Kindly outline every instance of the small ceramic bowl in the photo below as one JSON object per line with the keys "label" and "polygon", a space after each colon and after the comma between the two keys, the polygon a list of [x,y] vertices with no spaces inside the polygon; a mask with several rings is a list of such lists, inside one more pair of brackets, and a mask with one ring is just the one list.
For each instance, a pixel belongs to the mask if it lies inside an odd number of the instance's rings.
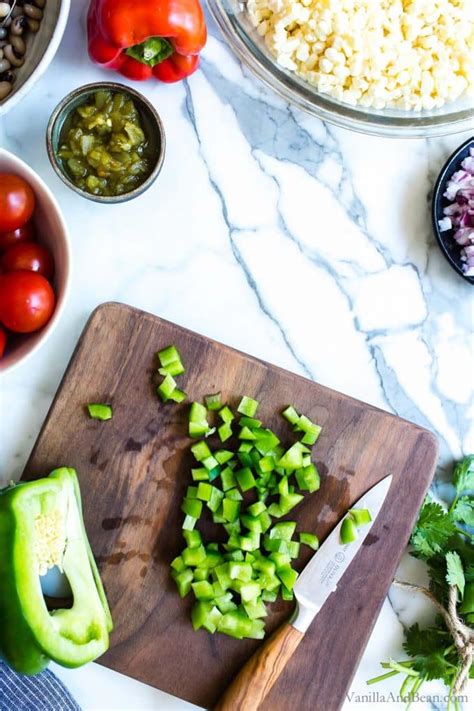
{"label": "small ceramic bowl", "polygon": [[55,310],[49,322],[39,331],[29,334],[9,334],[5,354],[0,360],[0,374],[11,371],[14,367],[30,358],[50,336],[60,320],[68,294],[70,281],[70,253],[68,231],[59,206],[54,196],[42,179],[25,163],[17,157],[4,149],[0,148],[0,171],[15,174],[26,180],[34,191],[36,200],[35,210],[33,218],[37,232],[38,242],[48,248],[54,259],[55,271],[53,286],[56,297],[56,305]]}
{"label": "small ceramic bowl", "polygon": [[30,90],[47,69],[55,55],[64,33],[70,9],[70,0],[48,0],[44,9],[44,14],[37,34],[27,33],[26,42],[27,46],[24,65],[15,71],[15,80],[12,91],[0,103],[0,116],[11,110]]}
{"label": "small ceramic bowl", "polygon": [[433,227],[436,238],[440,248],[452,268],[470,284],[474,284],[474,277],[465,275],[462,269],[461,252],[461,248],[453,238],[454,230],[441,231],[439,228],[439,222],[443,217],[443,208],[452,202],[444,197],[447,183],[453,174],[460,169],[460,164],[469,154],[471,148],[474,148],[474,138],[470,138],[455,151],[450,157],[444,166],[439,176],[435,185],[432,202],[432,215]]}
{"label": "small ceramic bowl", "polygon": [[[54,170],[64,183],[81,196],[98,203],[113,204],[128,201],[138,196],[144,192],[153,184],[161,170],[165,154],[166,141],[163,124],[158,113],[152,104],[141,94],[135,90],[122,84],[110,82],[103,82],[89,84],[75,89],[63,99],[53,112],[48,123],[46,139],[48,155]],[[64,124],[71,112],[86,101],[88,97],[100,90],[124,93],[133,101],[139,113],[144,131],[148,139],[152,158],[152,170],[142,183],[129,192],[115,196],[108,196],[94,195],[77,187],[63,168],[62,162],[58,157],[59,144],[61,131]]]}

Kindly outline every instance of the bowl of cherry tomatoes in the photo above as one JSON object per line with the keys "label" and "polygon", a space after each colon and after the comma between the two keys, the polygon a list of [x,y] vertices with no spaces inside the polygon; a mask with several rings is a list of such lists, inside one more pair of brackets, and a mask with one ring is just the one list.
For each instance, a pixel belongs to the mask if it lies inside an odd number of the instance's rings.
{"label": "bowl of cherry tomatoes", "polygon": [[0,147],[0,373],[9,370],[32,355],[48,338],[58,322],[64,307],[68,291],[70,278],[70,254],[67,228],[58,205],[52,193],[43,181],[26,163]]}

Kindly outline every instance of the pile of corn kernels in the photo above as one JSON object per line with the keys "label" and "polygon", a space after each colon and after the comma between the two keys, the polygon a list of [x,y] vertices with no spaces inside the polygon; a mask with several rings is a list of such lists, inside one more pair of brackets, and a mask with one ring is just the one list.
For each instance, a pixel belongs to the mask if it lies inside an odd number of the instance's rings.
{"label": "pile of corn kernels", "polygon": [[322,92],[348,104],[379,109],[390,107],[415,111],[436,109],[463,96],[474,95],[474,0],[247,0],[247,10],[251,21],[280,65],[295,72]]}

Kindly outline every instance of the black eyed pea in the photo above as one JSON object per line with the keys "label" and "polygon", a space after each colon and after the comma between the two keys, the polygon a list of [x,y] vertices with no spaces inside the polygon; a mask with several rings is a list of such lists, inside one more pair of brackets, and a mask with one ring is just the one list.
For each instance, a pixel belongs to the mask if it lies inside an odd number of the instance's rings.
{"label": "black eyed pea", "polygon": [[40,26],[40,21],[29,17],[27,17],[27,25],[30,32],[35,33],[39,30]]}
{"label": "black eyed pea", "polygon": [[13,85],[15,81],[15,75],[13,71],[9,70],[8,70],[0,74],[0,81],[4,81],[8,82]]}
{"label": "black eyed pea", "polygon": [[10,62],[5,58],[0,58],[0,75],[10,69]]}
{"label": "black eyed pea", "polygon": [[14,35],[21,36],[27,26],[27,19],[24,15],[20,15],[13,20],[10,28],[10,32]]}
{"label": "black eyed pea", "polygon": [[5,59],[9,61],[12,66],[17,68],[22,66],[24,62],[24,57],[16,52],[15,48],[9,43],[4,49],[4,55]]}
{"label": "black eyed pea", "polygon": [[17,3],[13,9],[11,15],[12,19],[16,17],[24,14],[21,4],[22,3]]}
{"label": "black eyed pea", "polygon": [[7,97],[9,93],[10,93],[12,88],[12,84],[10,82],[6,81],[0,81],[0,101],[6,97]]}
{"label": "black eyed pea", "polygon": [[41,20],[43,16],[43,11],[38,7],[30,3],[25,3],[23,6],[23,10],[26,16],[33,19],[37,20]]}
{"label": "black eyed pea", "polygon": [[26,50],[26,44],[24,40],[21,36],[11,35],[10,39],[10,43],[15,51],[17,55],[21,56],[25,54]]}

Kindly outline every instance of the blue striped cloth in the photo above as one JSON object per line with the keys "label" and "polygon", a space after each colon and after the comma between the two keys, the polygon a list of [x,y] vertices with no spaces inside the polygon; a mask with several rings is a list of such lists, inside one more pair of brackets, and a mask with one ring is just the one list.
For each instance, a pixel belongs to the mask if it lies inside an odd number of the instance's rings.
{"label": "blue striped cloth", "polygon": [[78,705],[61,682],[51,671],[47,670],[33,677],[16,674],[0,661],[0,711],[81,711]]}

